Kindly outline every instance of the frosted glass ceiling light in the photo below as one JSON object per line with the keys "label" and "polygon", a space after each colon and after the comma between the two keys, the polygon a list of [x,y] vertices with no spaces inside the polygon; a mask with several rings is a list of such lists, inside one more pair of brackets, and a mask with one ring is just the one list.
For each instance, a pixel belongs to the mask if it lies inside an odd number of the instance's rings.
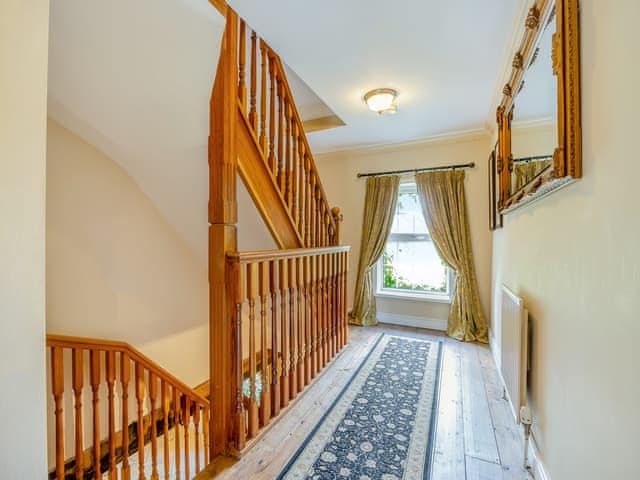
{"label": "frosted glass ceiling light", "polygon": [[395,113],[397,110],[396,100],[397,94],[395,90],[387,88],[380,88],[367,92],[364,96],[364,101],[368,104],[369,109],[379,114],[384,114]]}

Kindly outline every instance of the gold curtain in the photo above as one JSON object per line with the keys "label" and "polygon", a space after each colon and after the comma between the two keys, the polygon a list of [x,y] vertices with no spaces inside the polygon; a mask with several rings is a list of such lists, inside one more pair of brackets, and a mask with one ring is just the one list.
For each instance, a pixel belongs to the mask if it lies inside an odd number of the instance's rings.
{"label": "gold curtain", "polygon": [[533,161],[526,163],[521,162],[515,163],[514,170],[515,181],[514,192],[518,190],[528,183],[551,164],[553,160],[546,160],[542,161]]}
{"label": "gold curtain", "polygon": [[375,299],[373,293],[372,270],[375,264],[383,252],[394,219],[398,195],[400,176],[382,176],[380,177],[371,177],[367,178],[360,252],[355,291],[353,308],[350,314],[350,323],[358,325],[377,325]]}
{"label": "gold curtain", "polygon": [[488,331],[480,303],[472,250],[469,224],[466,209],[464,186],[465,171],[447,171],[429,172],[415,175],[418,194],[427,226],[435,247],[441,257],[456,273],[456,284],[448,321],[447,334],[457,340],[488,342]]}

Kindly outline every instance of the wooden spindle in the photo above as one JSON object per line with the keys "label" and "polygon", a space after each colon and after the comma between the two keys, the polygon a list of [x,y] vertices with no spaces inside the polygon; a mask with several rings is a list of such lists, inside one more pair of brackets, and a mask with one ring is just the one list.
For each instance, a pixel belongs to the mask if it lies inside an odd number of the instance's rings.
{"label": "wooden spindle", "polygon": [[292,218],[297,227],[299,218],[297,192],[298,171],[299,153],[299,146],[298,129],[297,124],[293,121],[293,117],[290,110],[290,130],[292,147],[290,172],[287,178],[289,179],[289,186],[287,190],[289,198],[289,202]]}
{"label": "wooden spindle", "polygon": [[100,430],[99,400],[100,372],[101,365],[100,362],[100,350],[91,350],[89,355],[90,365],[90,381],[92,393],[93,433],[93,468],[95,477],[101,477],[101,471],[100,462],[101,452],[100,445],[101,441]]}
{"label": "wooden spindle", "polygon": [[311,298],[311,256],[305,256],[303,262],[305,293],[305,299],[304,303],[305,307],[305,363],[304,382],[305,386],[310,383],[312,376],[311,346],[312,338],[312,329],[311,325],[312,321],[311,317],[312,313]]}
{"label": "wooden spindle", "polygon": [[203,426],[204,448],[204,459],[205,466],[209,464],[210,460],[209,449],[209,421],[210,415],[208,406],[205,406],[203,413]]}
{"label": "wooden spindle", "polygon": [[144,461],[144,425],[143,421],[144,417],[144,411],[143,411],[145,387],[144,382],[144,368],[142,364],[135,362],[135,389],[137,405],[137,437],[139,480],[145,480]]}
{"label": "wooden spindle", "polygon": [[319,346],[318,339],[319,330],[318,325],[319,316],[318,305],[318,292],[319,288],[318,279],[318,255],[313,255],[311,258],[311,275],[312,289],[311,293],[312,297],[311,307],[312,311],[312,377],[315,377],[319,371],[319,361],[318,363],[319,355],[318,350]]}
{"label": "wooden spindle", "polygon": [[116,442],[115,423],[115,392],[116,370],[116,353],[113,351],[107,351],[105,360],[106,368],[107,393],[108,409],[108,436],[109,458],[109,480],[115,480],[117,477]]}
{"label": "wooden spindle", "polygon": [[290,392],[289,383],[289,370],[290,366],[289,349],[289,330],[287,314],[288,310],[287,294],[289,289],[288,274],[288,263],[286,259],[279,260],[279,278],[281,298],[281,306],[280,310],[281,322],[280,334],[281,346],[280,352],[281,352],[281,407],[283,408],[288,405]]}
{"label": "wooden spindle", "polygon": [[285,201],[292,215],[293,215],[293,169],[295,164],[296,150],[295,139],[293,135],[292,108],[291,104],[287,104],[286,113],[286,120],[285,118],[287,129],[286,135],[287,145],[287,151],[285,180]]}
{"label": "wooden spindle", "polygon": [[304,238],[305,230],[305,220],[304,213],[305,209],[304,205],[305,199],[304,195],[305,189],[305,182],[304,178],[305,174],[304,170],[305,156],[305,148],[303,140],[305,134],[296,126],[296,136],[298,139],[298,155],[297,170],[295,176],[294,199],[297,199],[297,204],[295,208],[296,212],[296,221],[302,237]]}
{"label": "wooden spindle", "polygon": [[262,374],[262,387],[260,405],[260,425],[263,427],[269,423],[271,411],[271,368],[269,367],[268,342],[268,301],[270,282],[270,276],[269,272],[270,264],[262,261],[259,265],[259,289],[261,308],[260,316],[261,324],[261,347],[260,349],[261,353],[260,370]]}
{"label": "wooden spindle", "polygon": [[240,19],[239,48],[239,60],[238,64],[239,68],[239,73],[238,93],[241,104],[244,112],[246,113],[247,90],[246,92],[245,75],[246,51],[246,22],[242,19]]}
{"label": "wooden spindle", "polygon": [[269,275],[271,298],[271,389],[272,399],[271,403],[272,411],[272,416],[275,417],[279,414],[280,410],[281,395],[280,390],[280,377],[282,368],[279,364],[279,358],[278,356],[280,343],[278,313],[278,296],[280,291],[278,282],[277,269],[276,270],[277,261],[270,262]]}
{"label": "wooden spindle", "polygon": [[349,332],[347,317],[348,313],[348,287],[347,283],[348,279],[349,259],[348,252],[343,252],[343,270],[342,287],[343,305],[343,309],[342,316],[343,314],[344,343],[348,344]]}
{"label": "wooden spindle", "polygon": [[256,49],[257,37],[256,33],[253,29],[251,35],[250,72],[250,102],[249,121],[254,131],[257,132],[256,96],[257,84],[257,54]]}
{"label": "wooden spindle", "polygon": [[324,309],[323,307],[324,317],[324,365],[328,364],[331,357],[330,352],[330,314],[329,307],[330,309],[329,300],[329,263],[328,255],[323,255],[323,295]]}
{"label": "wooden spindle", "polygon": [[296,257],[296,279],[298,296],[297,299],[297,350],[298,391],[302,391],[305,385],[305,376],[306,366],[305,361],[306,359],[305,344],[304,340],[306,335],[305,320],[304,297],[305,292],[304,273],[303,264],[304,266],[304,257]]}
{"label": "wooden spindle", "polygon": [[335,281],[335,254],[331,253],[328,257],[330,274],[328,282],[329,282],[330,326],[331,338],[330,349],[330,358],[335,357],[337,345],[336,326],[336,303],[335,294],[336,290]]}
{"label": "wooden spindle", "polygon": [[163,468],[165,480],[169,480],[170,474],[169,429],[170,398],[169,388],[164,378],[161,382],[161,403],[163,423]]}
{"label": "wooden spindle", "polygon": [[121,472],[123,480],[130,480],[129,449],[129,424],[128,413],[129,385],[131,372],[130,367],[130,359],[128,354],[123,352],[120,356],[121,365],[120,372],[120,378],[122,390],[122,402],[121,406],[122,410],[122,423],[121,427],[122,435],[122,452],[123,460]]}
{"label": "wooden spindle", "polygon": [[[173,410],[174,432],[174,452],[175,474],[175,479],[180,480],[181,476],[181,456],[180,435],[181,413],[181,395],[177,387],[173,387]],[[184,480],[189,480],[186,476]]]}
{"label": "wooden spindle", "polygon": [[310,156],[305,154],[304,159],[304,169],[305,171],[304,180],[304,231],[305,245],[307,248],[311,247],[311,239],[310,235],[311,227],[311,210],[312,200],[311,193],[312,189],[310,169]]}
{"label": "wooden spindle", "polygon": [[317,309],[318,313],[318,336],[317,340],[318,344],[318,370],[322,370],[324,367],[324,337],[325,333],[324,316],[325,306],[323,301],[324,297],[324,284],[323,280],[324,276],[324,268],[323,255],[318,255],[318,296],[317,301],[318,305]]}
{"label": "wooden spindle", "polygon": [[285,188],[286,184],[285,163],[284,139],[286,127],[285,122],[286,122],[284,109],[282,80],[282,72],[277,71],[277,100],[278,108],[277,117],[278,115],[277,123],[278,127],[277,132],[277,158],[278,162],[277,169],[277,181],[282,195],[286,202]]}
{"label": "wooden spindle", "polygon": [[270,103],[269,111],[270,109],[269,122],[269,148],[268,165],[273,177],[275,178],[277,168],[275,158],[275,138],[277,126],[275,116],[275,105],[277,100],[275,91],[276,85],[276,76],[274,59],[269,52],[269,69],[270,85],[269,90],[270,92],[269,97]]}
{"label": "wooden spindle", "polygon": [[191,405],[191,401],[189,397],[184,393],[182,396],[183,403],[182,414],[183,424],[184,446],[183,453],[184,451],[184,464],[185,480],[189,480],[191,478],[190,469],[190,441],[189,437],[191,418],[190,411]]}
{"label": "wooden spindle", "polygon": [[51,348],[51,368],[52,390],[54,401],[55,427],[55,448],[56,470],[56,480],[64,480],[65,472],[64,424],[63,409],[64,381],[64,370],[63,349],[55,346]]}
{"label": "wooden spindle", "polygon": [[316,183],[317,181],[315,173],[312,173],[310,180],[310,197],[309,195],[310,203],[310,213],[309,217],[310,231],[310,247],[317,247],[316,234],[316,217],[317,215],[315,194],[316,190]]}
{"label": "wooden spindle", "polygon": [[242,306],[245,300],[245,286],[240,266],[238,262],[232,262],[230,270],[230,277],[235,288],[234,292],[235,312],[235,365],[234,369],[235,375],[235,410],[234,429],[236,445],[236,449],[240,451],[245,447],[246,441],[246,423],[242,388],[243,384],[242,323]]}
{"label": "wooden spindle", "polygon": [[294,258],[288,258],[288,266],[289,302],[289,330],[288,335],[290,339],[290,362],[289,377],[290,387],[289,398],[294,399],[298,392],[297,362],[298,356],[298,345],[297,341],[298,333],[298,320],[295,308],[297,287],[298,288],[296,276],[296,267]]}
{"label": "wooden spindle", "polygon": [[336,306],[336,322],[337,336],[338,340],[337,347],[338,351],[342,349],[343,345],[343,339],[342,318],[341,311],[342,313],[341,284],[340,280],[341,278],[341,253],[337,253],[335,258],[336,266],[335,286]]}
{"label": "wooden spindle", "polygon": [[195,450],[195,472],[196,474],[200,472],[200,421],[201,413],[200,406],[195,400],[193,403],[194,414],[193,412],[193,418],[195,438],[194,442]]}
{"label": "wooden spindle", "polygon": [[82,394],[84,373],[83,364],[83,350],[80,348],[72,348],[72,386],[74,394],[75,424],[75,476],[77,480],[82,480],[84,473],[83,442],[83,429],[82,406]]}
{"label": "wooden spindle", "polygon": [[156,416],[158,392],[158,380],[155,374],[150,370],[148,376],[149,399],[150,411],[149,413],[151,425],[151,445],[152,467],[151,480],[158,480],[159,476],[158,471],[157,458],[158,454],[157,437],[157,429]]}
{"label": "wooden spindle", "polygon": [[250,262],[247,266],[247,288],[249,311],[249,386],[250,394],[249,399],[248,422],[248,437],[252,438],[256,436],[259,428],[259,419],[256,392],[256,375],[257,371],[256,364],[256,327],[255,302],[259,292],[258,277],[258,265]]}
{"label": "wooden spindle", "polygon": [[266,134],[267,128],[266,122],[267,116],[267,56],[266,45],[264,41],[260,38],[261,66],[260,74],[261,78],[260,99],[260,126],[259,143],[264,155],[267,156],[267,138]]}

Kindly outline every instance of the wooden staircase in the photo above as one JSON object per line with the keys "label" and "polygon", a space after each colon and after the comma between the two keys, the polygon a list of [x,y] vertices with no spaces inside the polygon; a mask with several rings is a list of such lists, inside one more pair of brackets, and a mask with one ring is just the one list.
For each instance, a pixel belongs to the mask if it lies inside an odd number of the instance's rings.
{"label": "wooden staircase", "polygon": [[[257,439],[268,424],[281,415],[347,343],[347,283],[349,246],[339,246],[341,214],[329,205],[280,57],[222,0],[210,0],[227,19],[210,105],[209,186],[210,379],[208,396],[188,387],[126,343],[82,338],[47,336],[51,368],[51,419],[55,433],[55,469],[49,477],[59,479],[114,478],[179,478],[190,479],[220,455],[241,456]],[[237,212],[236,181],[240,176],[279,248],[271,251],[239,252],[237,246]],[[92,416],[90,429],[82,416],[89,394]],[[132,466],[128,457],[138,455]]]}

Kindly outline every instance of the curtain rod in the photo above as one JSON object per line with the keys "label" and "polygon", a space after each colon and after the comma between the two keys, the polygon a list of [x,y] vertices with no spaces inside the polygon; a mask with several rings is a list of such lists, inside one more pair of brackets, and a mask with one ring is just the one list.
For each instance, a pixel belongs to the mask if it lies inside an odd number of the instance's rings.
{"label": "curtain rod", "polygon": [[365,177],[378,176],[382,176],[399,174],[412,173],[417,173],[430,171],[453,170],[467,168],[474,168],[476,163],[472,162],[465,164],[453,165],[434,167],[400,170],[378,172],[364,173],[358,173],[357,178]]}
{"label": "curtain rod", "polygon": [[513,160],[514,163],[518,163],[536,161],[542,160],[553,159],[553,155],[543,155],[541,156],[537,156],[525,157],[517,158]]}

